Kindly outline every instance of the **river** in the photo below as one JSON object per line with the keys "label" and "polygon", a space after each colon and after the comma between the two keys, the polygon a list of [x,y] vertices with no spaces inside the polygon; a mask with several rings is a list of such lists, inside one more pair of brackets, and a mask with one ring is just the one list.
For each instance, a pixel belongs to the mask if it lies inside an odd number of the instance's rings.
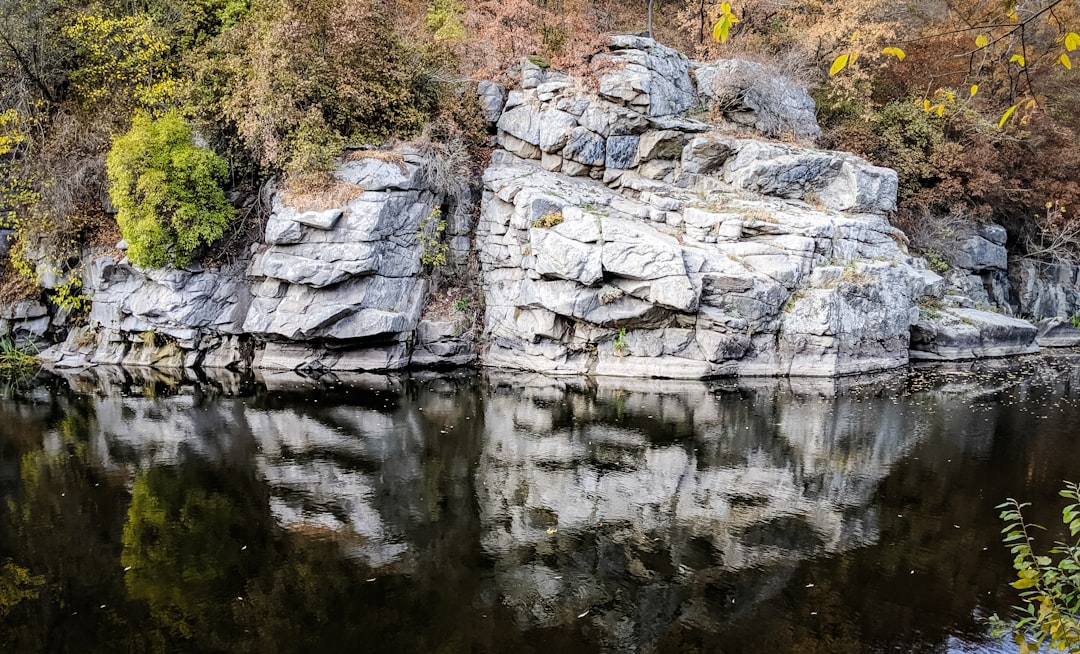
{"label": "river", "polygon": [[1036,503],[1031,517],[1048,525],[1059,521],[1061,481],[1080,477],[1080,357],[1061,355],[834,380],[723,380],[709,383],[614,379],[558,379],[508,372],[303,377],[293,373],[249,377],[102,368],[5,386],[0,404],[0,649],[5,652],[227,651],[232,652],[1009,652],[989,636],[985,617],[1015,604],[1010,556],[1002,545],[995,505],[1012,496]]}

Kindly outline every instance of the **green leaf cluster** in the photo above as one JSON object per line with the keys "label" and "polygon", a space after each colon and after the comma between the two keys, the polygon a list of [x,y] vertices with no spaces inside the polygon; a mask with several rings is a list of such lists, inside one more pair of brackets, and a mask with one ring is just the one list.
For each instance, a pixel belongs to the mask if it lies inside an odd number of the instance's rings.
{"label": "green leaf cluster", "polygon": [[228,164],[210,150],[193,145],[191,129],[175,110],[155,119],[144,114],[136,115],[129,131],[115,140],[106,160],[110,199],[118,210],[117,221],[129,246],[128,257],[136,266],[158,267],[168,264],[183,266],[190,262],[197,249],[218,239],[234,217],[235,211],[226,198],[222,187],[228,176]]}
{"label": "green leaf cluster", "polygon": [[424,19],[425,27],[431,32],[434,39],[438,41],[455,41],[464,38],[466,34],[462,19],[465,9],[464,3],[459,0],[434,0],[429,6]]}
{"label": "green leaf cluster", "polygon": [[1010,625],[994,615],[994,631],[999,635],[1010,634],[1023,653],[1041,651],[1044,647],[1049,651],[1080,652],[1080,537],[1080,485],[1067,481],[1060,495],[1071,502],[1062,509],[1062,522],[1072,541],[1056,541],[1045,555],[1034,551],[1031,531],[1044,529],[1025,520],[1023,510],[1031,505],[1011,498],[997,507],[1001,510],[1000,517],[1006,524],[1002,531],[1004,542],[1013,555],[1017,579],[1011,585],[1019,591],[1025,605],[1017,608],[1022,616]]}
{"label": "green leaf cluster", "polygon": [[62,29],[62,33],[75,47],[75,56],[79,64],[70,74],[69,78],[77,98],[84,108],[103,107],[107,105],[133,106],[148,109],[164,106],[171,98],[175,90],[176,81],[167,32],[148,14],[142,14],[114,17],[94,12],[87,12],[77,16],[73,22]]}

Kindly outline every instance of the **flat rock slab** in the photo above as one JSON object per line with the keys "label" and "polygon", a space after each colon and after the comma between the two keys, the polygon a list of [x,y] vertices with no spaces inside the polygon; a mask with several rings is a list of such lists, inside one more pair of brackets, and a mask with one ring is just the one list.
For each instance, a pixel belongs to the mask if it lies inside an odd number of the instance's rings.
{"label": "flat rock slab", "polygon": [[1080,345],[1080,331],[1071,322],[1056,318],[1039,321],[1035,324],[1039,331],[1035,341],[1041,347],[1074,347]]}
{"label": "flat rock slab", "polygon": [[925,311],[919,321],[911,327],[910,358],[914,360],[953,360],[1008,356],[1038,352],[1036,326],[1027,321],[995,313],[971,309],[953,308],[936,311]]}

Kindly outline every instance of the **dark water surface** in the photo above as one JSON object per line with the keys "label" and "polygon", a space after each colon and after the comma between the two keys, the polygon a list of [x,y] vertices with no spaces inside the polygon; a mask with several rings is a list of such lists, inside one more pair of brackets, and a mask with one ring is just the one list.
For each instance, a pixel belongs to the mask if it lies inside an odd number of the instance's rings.
{"label": "dark water surface", "polygon": [[1057,522],[1061,480],[1080,478],[1080,359],[1059,357],[835,381],[746,380],[705,383],[617,380],[562,380],[507,373],[306,379],[290,374],[255,380],[227,375],[199,380],[114,368],[41,379],[37,386],[6,389],[0,404],[0,651],[6,652],[699,652],[1008,652],[988,637],[985,616],[1010,610],[1013,575],[994,506],[1010,495],[1037,503],[1034,519]]}

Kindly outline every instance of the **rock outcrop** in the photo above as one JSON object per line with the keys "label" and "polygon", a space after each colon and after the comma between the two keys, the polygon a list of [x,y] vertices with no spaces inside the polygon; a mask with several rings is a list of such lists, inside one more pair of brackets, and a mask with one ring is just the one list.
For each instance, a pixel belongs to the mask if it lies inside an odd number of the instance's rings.
{"label": "rock outcrop", "polygon": [[[956,236],[944,278],[908,252],[906,236],[888,222],[897,200],[897,174],[851,155],[816,149],[807,143],[819,134],[809,94],[758,64],[729,60],[698,64],[648,38],[620,35],[595,59],[589,82],[523,60],[518,90],[485,81],[476,89],[497,146],[483,176],[479,218],[437,186],[433,160],[414,148],[354,153],[335,170],[336,192],[306,201],[273,192],[263,240],[233,268],[143,271],[102,256],[92,261],[85,282],[95,301],[87,324],[71,329],[64,344],[45,353],[59,367],[102,363],[167,367],[247,367],[271,370],[381,370],[471,363],[557,374],[692,378],[732,375],[837,375],[895,368],[915,359],[950,359],[1027,353],[1043,345],[1072,344],[1070,314],[1080,302],[1075,269],[1059,269],[1056,286],[1029,262],[1012,266],[1007,258],[1004,230],[991,224]],[[445,259],[477,262],[485,305],[482,327],[456,315],[425,320],[431,285],[424,262]],[[51,317],[23,310],[0,319],[31,332]],[[1057,318],[1039,328],[1020,318]]]}
{"label": "rock outcrop", "polygon": [[22,299],[9,303],[0,303],[0,335],[9,336],[17,343],[37,343],[43,340],[52,323],[48,307],[37,300],[29,299]]}
{"label": "rock outcrop", "polygon": [[272,369],[347,370],[393,370],[410,366],[465,365],[476,358],[472,335],[465,320],[421,320],[428,289],[421,262],[424,245],[421,235],[444,200],[425,178],[428,161],[412,150],[357,156],[334,171],[338,184],[334,199],[318,199],[330,206],[296,206],[284,192],[273,192],[264,238],[249,262],[220,270],[186,269],[139,270],[126,263],[99,256],[90,268],[87,286],[96,292],[87,325],[72,330],[63,346],[45,353],[46,358],[61,367],[95,364],[151,365],[161,367],[254,367]]}
{"label": "rock outcrop", "polygon": [[[477,238],[487,304],[485,364],[551,373],[668,377],[704,377],[722,375],[833,375],[893,368],[909,361],[911,326],[919,322],[919,304],[940,301],[945,282],[906,252],[906,237],[888,223],[887,214],[896,208],[897,175],[850,155],[791,144],[748,139],[685,115],[688,109],[718,101],[739,115],[738,123],[771,134],[816,135],[806,92],[777,80],[756,80],[749,64],[696,65],[672,51],[640,37],[613,38],[611,52],[597,59],[598,95],[583,93],[570,81],[513,92],[497,124],[500,146],[484,176],[484,196]],[[976,342],[948,350],[952,357],[1028,352],[1033,346],[1034,328],[1005,333],[986,322]],[[970,257],[994,266],[996,251],[972,249]],[[753,94],[737,90],[739,83],[757,89]]]}

